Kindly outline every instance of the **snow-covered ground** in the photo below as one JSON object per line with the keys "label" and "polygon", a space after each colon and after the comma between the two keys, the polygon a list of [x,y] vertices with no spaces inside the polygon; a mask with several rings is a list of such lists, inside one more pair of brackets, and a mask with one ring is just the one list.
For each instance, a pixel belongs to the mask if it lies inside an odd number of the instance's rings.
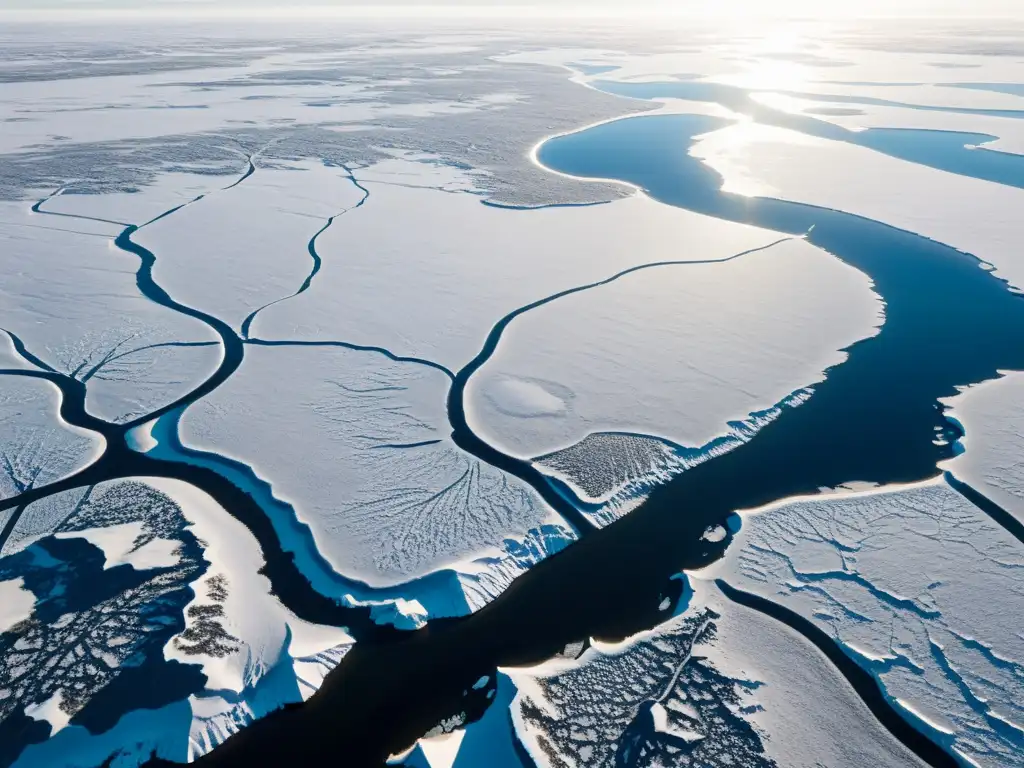
{"label": "snow-covered ground", "polygon": [[[20,337],[28,351],[53,368],[87,384],[87,409],[96,416],[118,422],[141,416],[190,392],[216,367],[221,355],[214,333],[204,324],[154,303],[143,295],[135,282],[140,259],[114,247],[113,240],[123,228],[114,224],[31,213],[28,203],[0,202],[0,270],[4,271],[4,296],[17,297],[0,303],[0,326]],[[210,346],[188,347],[179,345],[184,342],[211,342]]]}
{"label": "snow-covered ground", "polygon": [[[466,391],[467,415],[476,432],[507,453],[529,459],[559,453],[562,457],[542,460],[591,501],[599,500],[630,480],[639,480],[671,465],[678,450],[665,445],[710,450],[729,436],[732,422],[748,422],[754,432],[760,414],[822,380],[826,369],[845,361],[845,348],[876,333],[882,321],[883,308],[865,276],[798,238],[791,238],[723,263],[677,264],[635,272],[604,286],[566,296],[515,319],[504,334],[495,355],[472,377]],[[584,488],[583,473],[601,477],[596,487]],[[646,457],[629,460],[641,445],[650,449]],[[568,448],[581,455],[572,460],[565,452]]]}
{"label": "snow-covered ground", "polygon": [[[37,379],[8,375],[0,377],[0,498],[10,498],[31,489],[41,487],[70,475],[94,461],[102,451],[105,441],[97,434],[73,427],[60,418],[60,392],[53,384]],[[0,550],[5,545],[0,540]]]}
{"label": "snow-covered ground", "polygon": [[[507,314],[553,294],[610,277],[625,269],[651,262],[719,259],[769,244],[783,235],[684,212],[639,195],[600,206],[515,211],[483,205],[476,195],[441,191],[454,183],[452,169],[406,159],[387,163],[388,176],[374,167],[354,173],[371,193],[365,205],[340,220],[317,241],[325,263],[312,289],[296,298],[269,308],[253,323],[253,335],[265,339],[342,340],[385,347],[396,354],[423,357],[458,370],[478,353],[491,327]],[[479,177],[462,174],[464,187],[479,184]]]}
{"label": "snow-covered ground", "polygon": [[938,742],[983,768],[999,768],[1024,761],[1021,737],[1024,720],[1024,643],[1018,619],[1024,607],[1024,554],[1017,540],[940,479],[913,486],[784,502],[743,516],[742,528],[724,560],[702,575],[724,579],[729,585],[758,594],[799,613],[833,637],[847,655],[877,678],[886,697],[912,724]]}
{"label": "snow-covered ground", "polygon": [[970,388],[958,396],[945,400],[951,409],[947,414],[958,421],[966,433],[960,444],[961,452],[943,466],[952,474],[1008,511],[1024,524],[1024,374],[1009,371],[1005,376]]}
{"label": "snow-covered ground", "polygon": [[[373,600],[374,588],[392,588],[439,571],[456,571],[439,595],[435,581],[376,593],[418,600],[433,616],[463,613],[500,591],[515,574],[572,538],[566,527],[529,487],[463,452],[452,443],[445,405],[450,379],[444,372],[416,362],[396,362],[379,353],[331,346],[249,346],[242,367],[223,386],[188,409],[180,422],[183,445],[206,454],[184,457],[232,473],[215,456],[227,457],[252,471],[251,481],[269,484],[271,494],[261,495],[285,547],[297,554],[298,567],[326,594]],[[357,582],[336,579],[339,574]]]}

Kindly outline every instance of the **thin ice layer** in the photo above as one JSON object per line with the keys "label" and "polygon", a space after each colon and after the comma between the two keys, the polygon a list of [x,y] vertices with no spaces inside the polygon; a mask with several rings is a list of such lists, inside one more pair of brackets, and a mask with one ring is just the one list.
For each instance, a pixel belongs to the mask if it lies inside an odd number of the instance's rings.
{"label": "thin ice layer", "polygon": [[524,458],[538,457],[575,445],[594,432],[608,432],[650,436],[682,446],[701,447],[729,430],[728,423],[773,406],[799,389],[823,380],[825,370],[846,360],[845,348],[876,333],[882,319],[882,305],[866,276],[801,239],[791,239],[723,263],[672,265],[635,272],[603,286],[561,298],[516,318],[507,329],[493,357],[473,376],[466,390],[468,418],[476,431],[505,452]]}
{"label": "thin ice layer", "polygon": [[953,409],[949,414],[960,422],[965,432],[959,455],[944,465],[953,475],[990,499],[1024,522],[1024,373],[1008,373],[1002,377],[970,388],[961,394],[945,402]]}
{"label": "thin ice layer", "polygon": [[731,585],[762,596],[801,614],[833,637],[853,660],[877,677],[886,695],[915,727],[984,768],[1019,764],[1024,758],[1024,638],[1020,634],[1019,617],[1024,607],[1024,590],[1020,579],[1024,562],[1018,541],[939,479],[908,488],[783,503],[744,517],[743,528],[724,563],[713,570]]}

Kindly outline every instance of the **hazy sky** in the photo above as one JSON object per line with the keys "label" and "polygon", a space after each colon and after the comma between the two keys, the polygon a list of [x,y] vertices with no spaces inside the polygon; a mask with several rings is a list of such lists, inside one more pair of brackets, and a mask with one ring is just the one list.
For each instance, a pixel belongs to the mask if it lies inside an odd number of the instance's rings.
{"label": "hazy sky", "polygon": [[89,12],[168,13],[191,15],[251,14],[256,15],[277,15],[356,14],[361,15],[415,13],[467,13],[540,15],[573,13],[580,10],[589,15],[643,13],[669,13],[677,15],[715,16],[802,16],[814,18],[865,16],[897,16],[1024,17],[1024,0],[585,0],[490,0],[306,0],[286,3],[282,0],[0,0],[0,11],[39,12],[64,12],[56,15],[77,15]]}

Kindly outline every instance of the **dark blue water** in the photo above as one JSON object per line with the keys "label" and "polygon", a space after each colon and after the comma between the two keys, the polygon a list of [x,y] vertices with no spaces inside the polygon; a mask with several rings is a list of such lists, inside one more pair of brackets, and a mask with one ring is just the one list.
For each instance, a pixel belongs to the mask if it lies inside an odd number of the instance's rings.
{"label": "dark blue water", "polygon": [[[811,401],[768,427],[752,444],[712,463],[745,465],[740,475],[766,490],[749,492],[759,502],[855,480],[909,481],[934,475],[936,462],[949,456],[949,447],[932,445],[935,426],[946,427],[935,401],[955,393],[958,386],[993,378],[999,368],[1024,368],[1024,303],[989,273],[979,268],[978,260],[934,241],[845,213],[769,199],[751,199],[720,192],[721,177],[687,153],[693,137],[720,126],[722,121],[702,116],[670,115],[633,118],[605,124],[547,142],[539,151],[539,160],[553,169],[578,176],[621,179],[638,185],[659,201],[704,214],[790,233],[811,232],[808,240],[867,274],[886,303],[886,322],[880,334],[853,347],[847,363],[832,370]],[[749,452],[763,457],[749,466],[742,456]]]}
{"label": "dark blue water", "polygon": [[756,507],[778,499],[858,480],[886,483],[910,482],[937,475],[936,463],[950,456],[950,447],[932,443],[936,428],[955,439],[959,429],[944,419],[938,399],[956,393],[956,387],[993,378],[999,369],[1024,368],[1024,302],[969,255],[914,234],[841,212],[775,200],[743,198],[720,191],[721,177],[687,154],[693,137],[719,126],[720,121],[705,116],[644,116],[605,124],[547,142],[538,153],[540,161],[555,170],[577,176],[620,179],[635,184],[660,201],[703,214],[792,233],[808,232],[808,240],[870,276],[886,304],[886,321],[879,335],[852,346],[847,362],[832,369],[807,404],[783,414],[746,445],[683,474],[653,492],[647,504],[634,513],[654,540],[672,517]]}
{"label": "dark blue water", "polygon": [[[875,128],[856,132],[804,114],[791,114],[757,103],[750,98],[750,92],[734,86],[702,82],[630,83],[598,81],[595,86],[609,93],[643,99],[670,97],[685,100],[719,104],[735,112],[750,116],[760,123],[794,130],[807,135],[866,147],[890,156],[949,172],[1024,189],[1024,156],[966,148],[998,138],[987,134],[909,129]],[[1024,112],[1006,112],[917,106],[866,97],[828,96],[795,93],[790,95],[821,101],[854,104],[893,106],[919,110],[978,113],[1005,117],[1024,118]]]}

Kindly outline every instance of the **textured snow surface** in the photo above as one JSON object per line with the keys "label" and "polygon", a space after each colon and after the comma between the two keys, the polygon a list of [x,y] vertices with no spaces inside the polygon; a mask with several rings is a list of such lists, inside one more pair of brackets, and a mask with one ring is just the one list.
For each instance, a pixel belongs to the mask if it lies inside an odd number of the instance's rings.
{"label": "textured snow surface", "polygon": [[952,409],[948,414],[959,421],[966,433],[961,442],[962,453],[943,466],[956,477],[998,504],[1024,522],[1024,373],[1007,373],[1004,377],[972,387],[960,395],[945,401]]}
{"label": "textured snow surface", "polygon": [[743,528],[723,563],[711,569],[733,586],[758,594],[800,613],[837,640],[849,656],[879,679],[885,693],[914,725],[979,765],[996,768],[1024,762],[1024,640],[1019,619],[1024,606],[1024,558],[1018,541],[939,479],[913,487],[783,503],[744,517]]}
{"label": "textured snow surface", "polygon": [[55,386],[45,381],[17,376],[0,376],[0,498],[10,498],[33,488],[41,487],[70,475],[86,466],[100,455],[104,442],[100,435],[70,426],[59,416],[60,392]]}
{"label": "textured snow surface", "polygon": [[[214,175],[225,170],[219,166],[204,166],[196,164],[191,172],[166,170],[155,177],[151,184],[128,191],[97,194],[83,180],[71,180],[53,197],[42,206],[42,210],[95,219],[101,219],[140,226],[181,205],[217,191],[235,180],[230,176]],[[235,149],[234,163],[240,176],[246,169],[246,155],[240,147]],[[74,219],[66,218],[60,223],[60,219],[50,218],[48,222],[57,226],[78,226]]]}
{"label": "textured snow surface", "polygon": [[118,226],[30,213],[28,203],[0,203],[0,270],[4,275],[4,300],[0,306],[0,325],[20,337],[29,351],[50,366],[88,384],[87,408],[98,417],[124,422],[173,401],[198,385],[221,359],[219,347],[182,347],[179,342],[213,342],[216,338],[205,324],[162,307],[143,296],[135,281],[140,259],[113,247],[113,240],[122,228]]}
{"label": "textured snow surface", "polygon": [[363,193],[348,180],[345,169],[307,163],[257,169],[252,176],[231,189],[224,190],[149,226],[134,239],[158,255],[153,278],[180,302],[220,318],[238,330],[249,313],[297,291],[315,265],[306,246],[328,219],[359,203]]}
{"label": "textured snow surface", "polygon": [[271,485],[275,497],[292,504],[299,520],[310,527],[317,550],[337,572],[379,586],[396,585],[479,556],[503,558],[496,550],[505,538],[519,539],[551,520],[553,514],[528,487],[464,453],[451,442],[445,404],[450,381],[444,373],[422,364],[392,361],[380,354],[333,347],[249,347],[242,367],[227,383],[186,411],[180,426],[185,446],[230,457],[252,468],[258,477]]}
{"label": "textured snow surface", "polygon": [[697,448],[685,447],[653,437],[627,433],[592,433],[571,447],[539,457],[535,462],[537,468],[560,483],[579,500],[588,505],[582,511],[598,528],[611,523],[638,507],[655,487],[668,481],[678,474],[748,442],[765,426],[781,416],[788,409],[799,407],[813,395],[813,390],[804,388],[798,391],[775,406],[752,414],[747,418],[728,422],[728,430]]}
{"label": "textured snow surface", "polygon": [[518,693],[511,708],[519,739],[539,766],[756,766],[859,768],[864,765],[915,766],[920,764],[880,726],[846,683],[813,646],[778,623],[724,599],[713,586],[697,583],[697,592],[682,613],[660,626],[615,646],[596,642],[577,659],[552,661],[533,669],[506,670]]}
{"label": "textured snow surface", "polygon": [[801,239],[792,239],[721,264],[689,264],[659,267],[633,273],[604,286],[562,298],[519,317],[508,328],[495,355],[473,376],[467,389],[467,414],[473,429],[501,450],[528,459],[571,447],[593,432],[618,432],[651,436],[680,445],[700,447],[726,432],[729,423],[777,404],[796,390],[824,379],[824,370],[845,360],[844,348],[875,334],[882,320],[882,306],[867,277]]}
{"label": "textured snow surface", "polygon": [[[450,185],[450,170],[404,160],[405,186],[367,180],[364,185],[370,193],[365,205],[342,218],[317,241],[325,263],[311,291],[265,310],[253,325],[253,335],[267,339],[344,339],[350,342],[383,346],[397,354],[428,358],[454,369],[462,366],[478,353],[491,327],[506,314],[551,294],[608,278],[629,267],[656,261],[718,259],[765,245],[783,236],[761,229],[724,222],[666,206],[639,195],[600,206],[530,210],[509,210],[483,205],[476,195],[447,193],[430,187]],[[536,406],[526,391],[527,408]],[[356,178],[362,180],[364,171],[356,170]]]}
{"label": "textured snow surface", "polygon": [[794,131],[750,123],[741,123],[703,136],[690,152],[724,176],[724,190],[747,195],[777,198],[845,211],[873,219],[937,240],[971,254],[995,267],[995,273],[1019,291],[1024,289],[1024,261],[1016,245],[1024,235],[1024,223],[1018,213],[1024,203],[1024,190],[944,172],[898,159],[862,147],[807,136]]}
{"label": "textured snow surface", "polygon": [[[204,493],[180,481],[142,477],[69,492],[48,499],[48,506],[30,505],[24,516],[47,518],[35,527],[49,529],[20,551],[0,559],[0,587],[16,599],[4,616],[26,607],[30,621],[11,625],[3,639],[3,659],[0,669],[0,713],[5,717],[24,707],[25,714],[54,724],[50,742],[26,747],[18,766],[61,766],[72,755],[108,755],[129,744],[120,759],[135,765],[156,749],[163,757],[197,758],[254,719],[312,694],[351,646],[353,640],[342,630],[312,626],[290,615],[270,593],[270,584],[259,572],[264,560],[251,534]],[[165,659],[193,675],[195,690],[147,692],[121,685],[122,711],[103,732],[84,728],[108,688],[140,666],[162,665]],[[158,704],[133,712],[132,696],[156,697]],[[12,592],[18,587],[32,602]]]}

